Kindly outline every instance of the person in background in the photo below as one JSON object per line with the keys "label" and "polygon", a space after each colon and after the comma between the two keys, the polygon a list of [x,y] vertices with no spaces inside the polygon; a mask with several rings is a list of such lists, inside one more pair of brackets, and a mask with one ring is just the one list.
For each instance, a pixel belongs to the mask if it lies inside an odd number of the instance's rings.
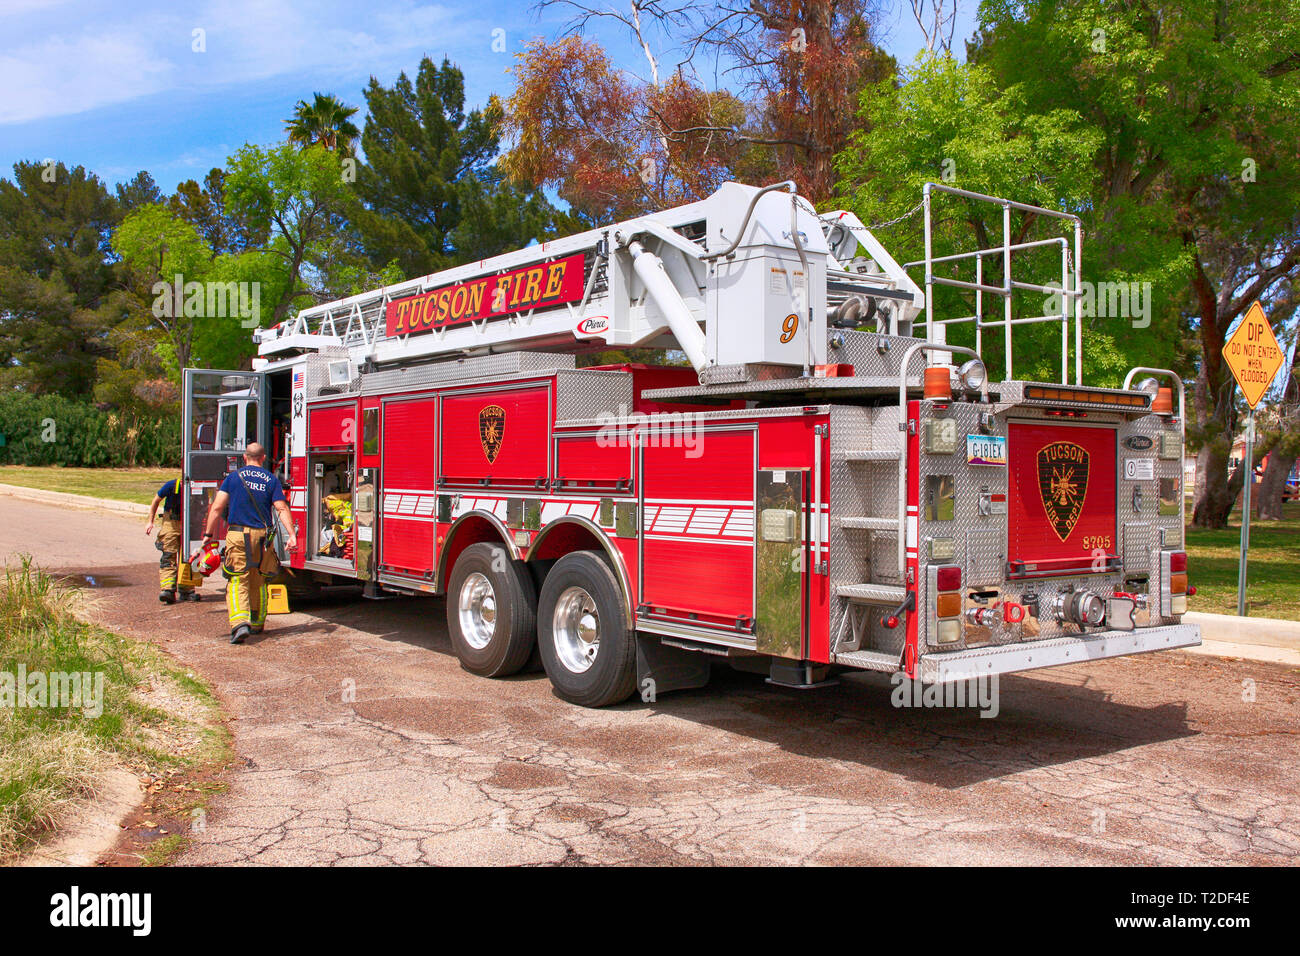
{"label": "person in background", "polygon": [[267,579],[275,575],[279,568],[274,546],[268,547],[274,512],[286,532],[288,551],[295,550],[298,542],[280,480],[265,468],[266,452],[262,445],[252,441],[244,450],[244,466],[225,477],[208,513],[204,543],[215,538],[215,530],[224,511],[228,525],[223,563],[224,573],[229,581],[226,594],[232,644],[242,644],[249,634],[262,632],[267,614]]}
{"label": "person in background", "polygon": [[[172,605],[178,598],[183,601],[198,601],[202,597],[191,587],[178,587],[178,573],[180,557],[182,532],[181,523],[181,503],[184,478],[182,476],[165,483],[159,488],[152,502],[145,531],[147,536],[153,533],[157,517],[159,530],[156,546],[162,552],[159,562],[160,602]],[[157,515],[161,504],[162,508],[161,518]]]}

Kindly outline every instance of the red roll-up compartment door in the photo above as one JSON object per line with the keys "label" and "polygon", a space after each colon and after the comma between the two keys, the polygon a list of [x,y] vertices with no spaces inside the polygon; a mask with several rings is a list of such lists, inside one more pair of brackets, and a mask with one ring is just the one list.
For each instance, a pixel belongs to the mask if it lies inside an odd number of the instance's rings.
{"label": "red roll-up compartment door", "polygon": [[540,480],[549,479],[549,448],[552,423],[550,382],[534,386],[444,395],[442,407],[442,475],[446,484],[481,486],[487,480],[486,487],[537,487]]}
{"label": "red roll-up compartment door", "polygon": [[1008,428],[1009,507],[1008,512],[1008,562],[1012,577],[1108,571],[1108,559],[1117,553],[1117,433],[1114,427],[1014,421]]}
{"label": "red roll-up compartment door", "polygon": [[663,610],[652,613],[726,626],[754,617],[754,540],[755,430],[695,432],[693,442],[674,442],[666,432],[659,435],[660,447],[643,447],[644,512],[642,518],[643,554],[643,588],[639,603]]}
{"label": "red roll-up compartment door", "polygon": [[353,445],[356,441],[358,421],[355,402],[344,405],[310,408],[309,413],[308,444],[309,448],[341,448]]}
{"label": "red roll-up compartment door", "polygon": [[436,512],[437,409],[436,398],[391,400],[384,403],[382,414],[382,469],[381,473],[379,566],[382,571],[424,578],[432,575],[435,558]]}

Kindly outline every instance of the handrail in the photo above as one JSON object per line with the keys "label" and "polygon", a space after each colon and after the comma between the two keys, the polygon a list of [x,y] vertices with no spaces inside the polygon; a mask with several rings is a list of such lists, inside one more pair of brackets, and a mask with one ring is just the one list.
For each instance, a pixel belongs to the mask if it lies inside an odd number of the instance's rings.
{"label": "handrail", "polygon": [[[1133,378],[1138,374],[1142,373],[1167,376],[1177,384],[1179,401],[1180,451],[1180,463],[1179,490],[1181,494],[1185,468],[1186,446],[1186,431],[1185,388],[1181,377],[1174,371],[1167,369],[1151,367],[1134,367],[1127,373],[1123,386],[1123,390],[1129,390]],[[1185,512],[1180,499],[1180,517]],[[1185,524],[1185,515],[1180,522]]]}
{"label": "handrail", "polygon": [[[907,373],[910,360],[917,351],[923,349],[966,355],[979,359],[978,353],[967,347],[939,343],[919,342],[906,349],[900,364],[899,402],[900,416],[899,428],[904,446],[900,450],[898,473],[898,561],[900,581],[906,586],[907,498],[906,494],[907,450],[906,445],[907,423]],[[986,373],[981,392],[986,395],[988,382]],[[918,510],[919,506],[919,492],[918,488]]]}
{"label": "handrail", "polygon": [[[1081,294],[1082,222],[1078,215],[927,181],[923,188],[924,230],[924,259],[911,265],[925,264],[926,339],[930,337],[933,314],[933,288],[935,283],[975,291],[977,298],[977,315],[982,314],[982,294],[987,293],[1003,297],[1004,319],[996,324],[1004,326],[1005,376],[1009,381],[1013,377],[1012,342],[1012,294],[1016,288],[1048,292],[1048,287],[1014,281],[1011,277],[1012,251],[1060,242],[1062,249],[1061,315],[1062,331],[1062,384],[1068,383],[1069,331],[1070,310],[1075,314],[1075,384],[1082,384],[1082,321],[1078,301]],[[1003,213],[1003,235],[1000,247],[938,258],[933,257],[932,195],[933,191],[1000,205]],[[1011,213],[1012,209],[1063,220],[1073,223],[1073,282],[1070,281],[1070,261],[1068,241],[1065,237],[1026,243],[1011,243]],[[977,265],[977,281],[973,283],[933,275],[933,264],[974,257]],[[1003,283],[1001,287],[987,285],[982,282],[982,266],[985,255],[1003,256]]]}

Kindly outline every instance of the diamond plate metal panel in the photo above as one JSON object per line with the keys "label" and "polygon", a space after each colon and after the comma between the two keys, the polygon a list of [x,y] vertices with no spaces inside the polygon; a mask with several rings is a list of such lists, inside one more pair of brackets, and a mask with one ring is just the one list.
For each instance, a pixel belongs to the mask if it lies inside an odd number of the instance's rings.
{"label": "diamond plate metal panel", "polygon": [[1154,537],[1152,523],[1145,522],[1124,522],[1122,534],[1122,556],[1125,573],[1150,572]]}
{"label": "diamond plate metal panel", "polygon": [[572,370],[557,372],[557,394],[556,415],[557,421],[593,419],[601,415],[620,415],[620,405],[625,413],[631,410],[633,402],[632,376],[626,372],[594,370]]}
{"label": "diamond plate metal panel", "polygon": [[361,394],[380,394],[414,389],[481,381],[500,381],[575,368],[575,358],[571,355],[520,351],[494,355],[466,358],[398,368],[388,368],[365,374],[361,378]]}

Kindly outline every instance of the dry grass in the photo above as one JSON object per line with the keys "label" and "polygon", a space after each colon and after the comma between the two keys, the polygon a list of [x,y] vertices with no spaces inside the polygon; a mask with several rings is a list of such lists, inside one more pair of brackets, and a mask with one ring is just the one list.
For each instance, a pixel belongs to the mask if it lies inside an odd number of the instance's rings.
{"label": "dry grass", "polygon": [[[127,640],[78,617],[82,599],[75,589],[63,587],[24,557],[17,566],[7,566],[0,582],[0,682],[9,676],[11,696],[6,701],[0,684],[0,862],[19,854],[47,836],[70,806],[94,793],[99,774],[110,764],[123,763],[138,771],[204,759],[226,744],[210,727],[214,702],[209,689],[171,663],[151,645]],[[19,673],[102,674],[102,697],[97,706],[48,706],[17,706],[16,686]],[[170,710],[158,707],[160,685],[166,688],[166,697],[185,696],[187,705]],[[174,753],[165,741],[189,741]]]}

